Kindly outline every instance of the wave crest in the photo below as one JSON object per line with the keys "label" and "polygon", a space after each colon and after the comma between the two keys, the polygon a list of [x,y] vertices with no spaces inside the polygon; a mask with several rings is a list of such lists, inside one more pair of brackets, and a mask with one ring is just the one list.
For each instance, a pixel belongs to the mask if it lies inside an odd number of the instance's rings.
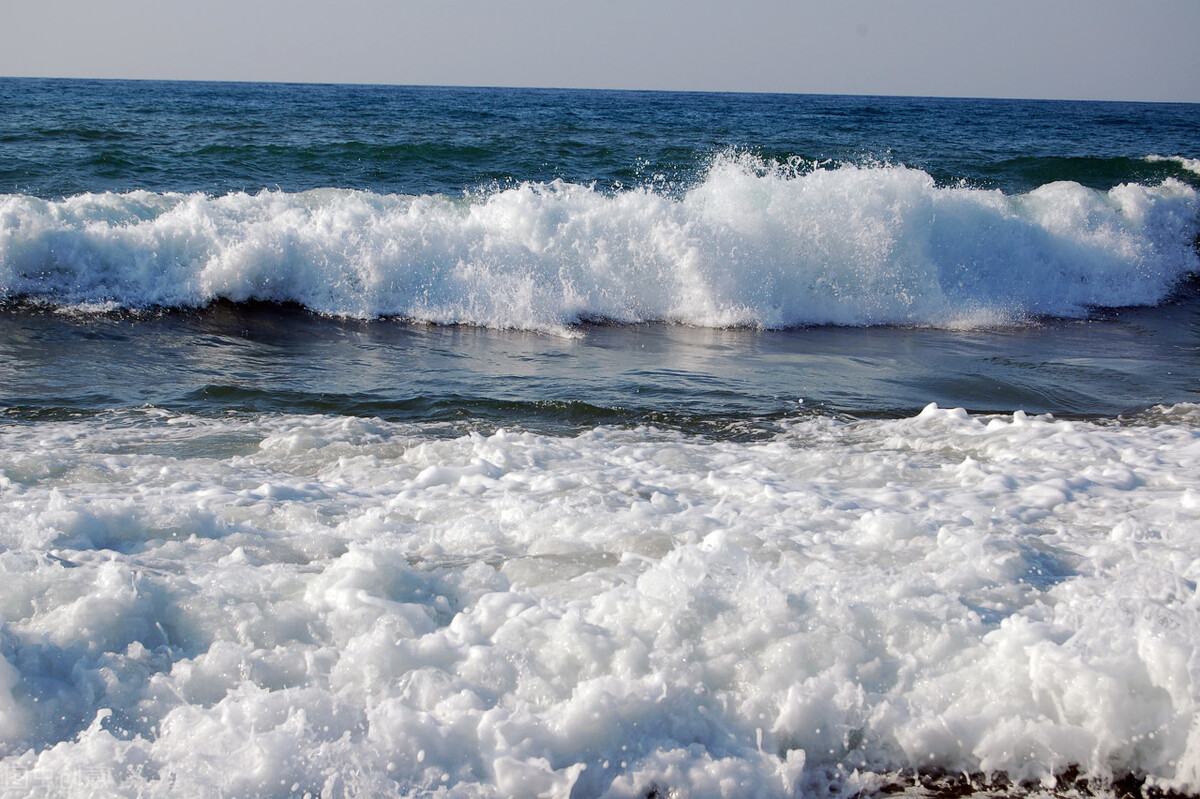
{"label": "wave crest", "polygon": [[1155,186],[1125,184],[1103,193],[1069,182],[1051,183],[1022,196],[965,187],[938,187],[926,172],[901,166],[774,166],[750,156],[717,158],[702,182],[677,198],[644,187],[612,194],[570,182],[530,183],[475,196],[401,196],[337,189],[228,195],[132,193],[84,194],[53,202],[15,194],[0,198],[0,296],[68,307],[199,307],[219,299],[295,302],[323,314],[364,318],[391,316],[430,322],[560,331],[582,321],[662,322],[714,327],[905,324],[966,327],[1010,323],[1034,316],[1081,316],[1090,308],[1160,304],[1185,275],[1200,270],[1193,243],[1199,230],[1197,190],[1173,178]]}
{"label": "wave crest", "polygon": [[1196,175],[1200,175],[1200,158],[1190,158],[1179,156],[1174,156],[1166,157],[1158,155],[1149,155],[1144,159],[1150,163],[1173,163],[1181,169]]}

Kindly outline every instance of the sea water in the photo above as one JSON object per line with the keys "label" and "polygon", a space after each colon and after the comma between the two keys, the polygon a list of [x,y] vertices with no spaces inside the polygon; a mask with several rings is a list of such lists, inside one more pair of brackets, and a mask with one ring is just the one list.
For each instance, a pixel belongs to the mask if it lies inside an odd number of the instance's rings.
{"label": "sea water", "polygon": [[1200,107],[1187,105],[376,87],[0,80],[0,795],[772,797],[888,792],[933,777],[956,790],[1063,790],[1079,779],[1101,794],[1118,784],[1200,793],[1200,198]]}

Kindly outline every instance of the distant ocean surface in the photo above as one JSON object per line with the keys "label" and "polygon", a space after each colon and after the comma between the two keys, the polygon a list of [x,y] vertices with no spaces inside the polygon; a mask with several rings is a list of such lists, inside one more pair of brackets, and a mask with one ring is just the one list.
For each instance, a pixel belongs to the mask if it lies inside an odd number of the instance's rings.
{"label": "distant ocean surface", "polygon": [[0,796],[829,797],[879,793],[1200,791],[1200,105],[999,100],[0,79]]}

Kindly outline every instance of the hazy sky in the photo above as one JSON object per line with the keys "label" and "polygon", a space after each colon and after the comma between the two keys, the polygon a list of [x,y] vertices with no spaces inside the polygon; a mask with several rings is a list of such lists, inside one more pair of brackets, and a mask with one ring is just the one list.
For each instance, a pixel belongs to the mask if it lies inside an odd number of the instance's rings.
{"label": "hazy sky", "polygon": [[1200,0],[738,0],[490,0],[200,0],[186,3],[173,0],[9,0],[0,29],[0,75],[715,90],[1200,101]]}

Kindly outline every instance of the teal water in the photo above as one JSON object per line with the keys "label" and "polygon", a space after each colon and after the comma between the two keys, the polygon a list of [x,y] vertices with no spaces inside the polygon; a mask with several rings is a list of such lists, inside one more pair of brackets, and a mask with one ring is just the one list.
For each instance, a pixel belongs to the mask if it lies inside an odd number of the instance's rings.
{"label": "teal water", "polygon": [[0,79],[0,153],[0,191],[52,198],[88,192],[136,190],[223,193],[277,188],[290,192],[330,186],[384,193],[451,194],[515,182],[561,180],[612,189],[646,185],[679,188],[695,182],[710,159],[732,148],[784,163],[788,160],[902,164],[927,171],[941,184],[968,183],[1013,192],[1065,179],[1103,190],[1123,182],[1156,182],[1168,176],[1196,182],[1197,176],[1175,162],[1145,162],[1145,155],[1196,157],[1200,110],[1195,105],[958,99],[400,87],[177,83]]}

